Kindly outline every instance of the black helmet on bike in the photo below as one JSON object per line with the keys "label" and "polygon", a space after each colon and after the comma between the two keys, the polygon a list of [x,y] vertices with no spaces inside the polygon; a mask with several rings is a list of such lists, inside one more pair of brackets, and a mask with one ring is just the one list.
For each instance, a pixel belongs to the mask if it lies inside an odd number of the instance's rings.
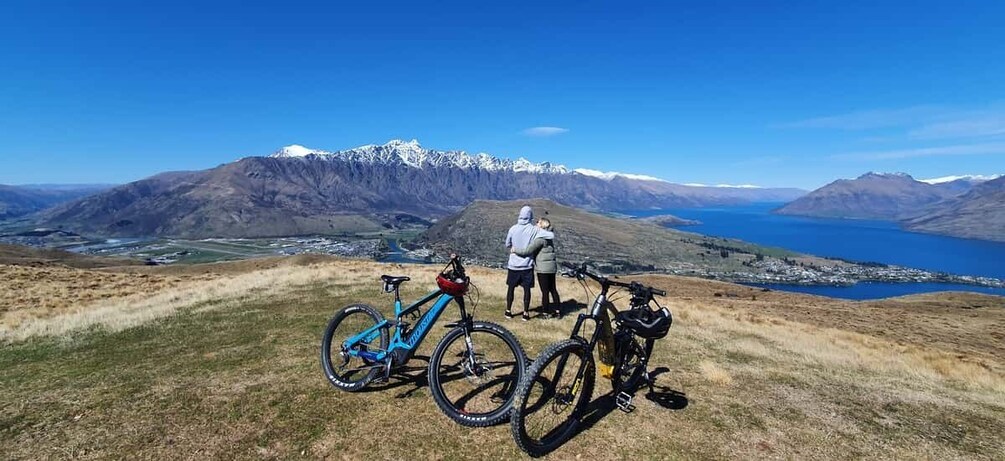
{"label": "black helmet on bike", "polygon": [[623,327],[629,329],[639,336],[648,339],[660,339],[666,336],[672,323],[672,315],[669,310],[665,307],[657,311],[652,311],[647,306],[619,312],[615,317],[616,321]]}

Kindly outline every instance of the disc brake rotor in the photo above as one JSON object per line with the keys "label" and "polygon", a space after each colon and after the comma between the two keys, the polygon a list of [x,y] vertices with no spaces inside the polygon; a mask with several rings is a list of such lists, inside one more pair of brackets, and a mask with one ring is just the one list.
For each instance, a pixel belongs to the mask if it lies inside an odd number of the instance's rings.
{"label": "disc brake rotor", "polygon": [[552,412],[555,414],[560,414],[565,412],[572,403],[574,396],[572,392],[572,385],[566,385],[556,391],[555,395],[552,400]]}
{"label": "disc brake rotor", "polygon": [[470,360],[465,360],[462,366],[464,375],[468,382],[476,386],[479,386],[492,381],[495,377],[492,367],[488,366],[488,362],[483,357],[475,358],[473,366]]}

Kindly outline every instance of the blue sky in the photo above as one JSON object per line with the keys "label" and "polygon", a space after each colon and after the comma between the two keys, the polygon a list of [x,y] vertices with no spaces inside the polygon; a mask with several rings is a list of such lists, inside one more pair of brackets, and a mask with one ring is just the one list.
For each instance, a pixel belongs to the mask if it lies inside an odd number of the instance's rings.
{"label": "blue sky", "polygon": [[678,182],[749,184],[811,188],[868,171],[904,171],[922,178],[966,173],[1005,174],[1005,1],[608,2],[124,2],[3,1],[0,16],[0,183],[120,183],[163,171],[209,168],[243,156],[266,154],[291,143],[332,150],[402,138],[418,138],[424,146],[564,163],[569,166],[647,174]]}

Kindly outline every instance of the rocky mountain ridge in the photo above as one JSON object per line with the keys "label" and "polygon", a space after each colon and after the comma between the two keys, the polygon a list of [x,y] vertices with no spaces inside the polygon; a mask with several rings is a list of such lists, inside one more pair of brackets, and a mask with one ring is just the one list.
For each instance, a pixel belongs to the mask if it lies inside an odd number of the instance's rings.
{"label": "rocky mountain ridge", "polygon": [[0,184],[0,220],[19,217],[52,207],[58,204],[96,193],[113,186],[97,185],[47,185],[13,186]]}
{"label": "rocky mountain ridge", "polygon": [[417,141],[394,140],[382,145],[369,145],[343,151],[329,152],[290,145],[269,156],[251,156],[204,171],[167,173],[141,180],[50,210],[41,217],[41,224],[82,233],[116,236],[233,237],[261,237],[378,230],[393,225],[403,214],[429,220],[450,214],[478,199],[514,200],[542,196],[568,205],[605,210],[684,207],[788,200],[804,192],[796,189],[696,187],[619,175],[602,178],[576,172],[561,165],[495,158],[486,154],[471,155],[458,151],[440,151],[422,148]]}
{"label": "rocky mountain ridge", "polygon": [[986,176],[952,176],[919,181],[904,173],[878,173],[870,172],[852,180],[843,179],[837,180],[775,210],[779,214],[835,218],[868,219],[898,221],[908,230],[979,239],[1005,241],[1005,177],[1000,175]]}

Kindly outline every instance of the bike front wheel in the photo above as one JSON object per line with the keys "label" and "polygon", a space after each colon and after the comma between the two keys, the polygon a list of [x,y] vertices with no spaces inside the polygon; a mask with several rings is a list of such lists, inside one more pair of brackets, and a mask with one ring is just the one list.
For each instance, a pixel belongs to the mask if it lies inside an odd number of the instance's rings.
{"label": "bike front wheel", "polygon": [[322,368],[329,381],[334,387],[346,391],[358,391],[368,384],[382,371],[383,365],[360,356],[360,352],[374,353],[387,350],[389,339],[388,327],[379,328],[369,337],[348,347],[344,346],[347,340],[373,327],[383,321],[381,314],[372,307],[365,304],[353,304],[342,309],[331,319],[322,338],[320,355]]}
{"label": "bike front wheel", "polygon": [[525,371],[527,361],[524,351],[513,334],[501,326],[487,322],[474,322],[466,334],[464,327],[457,327],[448,332],[436,347],[430,359],[428,374],[431,393],[439,408],[449,417],[460,424],[471,427],[484,427],[497,424],[507,419],[515,397],[516,388]]}
{"label": "bike front wheel", "polygon": [[574,435],[591,399],[595,381],[595,365],[592,354],[587,344],[582,339],[569,339],[551,345],[545,349],[529,368],[518,389],[511,416],[511,431],[517,445],[528,454],[535,457],[542,456],[554,450]]}

